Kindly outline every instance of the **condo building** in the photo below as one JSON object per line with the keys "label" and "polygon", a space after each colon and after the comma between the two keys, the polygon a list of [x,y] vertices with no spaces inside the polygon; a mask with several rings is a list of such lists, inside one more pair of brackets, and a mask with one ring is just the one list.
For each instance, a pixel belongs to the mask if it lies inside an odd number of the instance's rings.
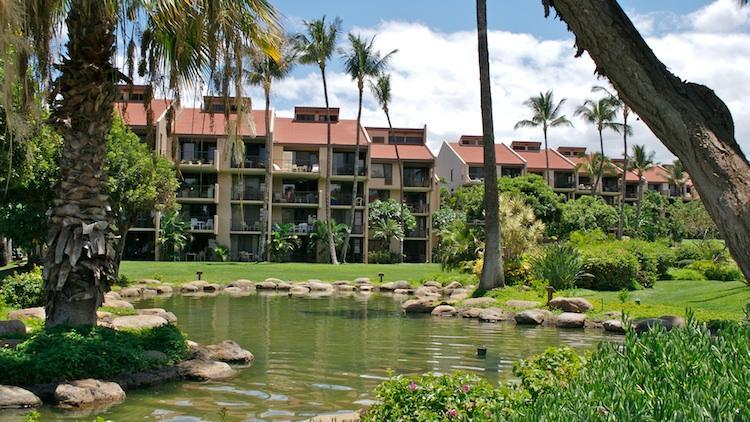
{"label": "condo building", "polygon": [[[169,107],[169,101],[157,99],[145,104],[145,86],[121,87],[122,94],[116,108],[130,128],[144,139],[152,139],[155,150],[175,163],[181,184],[176,193],[181,219],[190,225],[191,241],[178,257],[184,260],[205,260],[211,258],[212,250],[218,245],[228,247],[232,261],[261,261],[259,254],[263,233],[270,234],[284,223],[300,238],[300,245],[291,252],[290,261],[315,262],[320,260],[318,250],[311,246],[311,234],[316,221],[325,219],[325,190],[328,166],[331,166],[330,194],[331,216],[337,223],[350,224],[354,204],[354,219],[347,258],[347,262],[366,262],[373,241],[368,225],[368,204],[378,199],[402,200],[415,216],[418,226],[406,234],[403,251],[406,262],[430,262],[433,242],[430,213],[439,207],[439,185],[435,170],[435,158],[426,145],[426,128],[395,128],[357,127],[356,120],[342,119],[338,108],[295,106],[293,117],[279,117],[273,111],[268,128],[265,123],[265,113],[262,109],[238,114],[233,99],[205,96],[200,108]],[[159,259],[158,239],[160,215],[154,212],[143,217],[127,236],[124,257],[128,259]],[[327,163],[327,116],[331,121],[332,163]],[[271,162],[271,184],[266,186],[266,158]],[[266,138],[269,134],[273,139],[272,150],[266,151]],[[400,244],[394,240],[388,245],[393,252],[399,251]],[[152,109],[153,122],[147,124],[147,105]],[[227,121],[225,115],[226,104],[231,104]],[[359,156],[354,155],[359,134]],[[267,227],[260,227],[266,215]],[[356,197],[353,190],[356,178]]]}

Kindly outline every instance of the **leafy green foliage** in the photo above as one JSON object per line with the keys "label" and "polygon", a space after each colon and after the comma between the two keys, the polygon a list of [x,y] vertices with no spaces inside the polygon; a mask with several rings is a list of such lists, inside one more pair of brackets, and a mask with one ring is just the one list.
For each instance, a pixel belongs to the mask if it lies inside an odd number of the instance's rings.
{"label": "leafy green foliage", "polygon": [[669,207],[670,222],[672,226],[672,236],[677,239],[694,239],[717,238],[719,235],[716,225],[706,210],[701,200],[688,201],[676,200]]}
{"label": "leafy green foliage", "polygon": [[[319,248],[323,255],[325,261],[330,260],[330,252],[329,243],[330,239],[328,235],[328,223],[324,220],[316,220],[312,227],[310,235],[310,242],[308,245],[311,253],[315,254]],[[345,236],[349,229],[347,225],[342,223],[338,223],[334,220],[331,220],[332,236],[336,251],[340,249],[344,242]],[[296,243],[294,247],[299,247]]]}
{"label": "leafy green foliage", "polygon": [[123,373],[143,370],[161,365],[165,362],[150,361],[143,353],[147,350],[155,350],[165,353],[170,361],[182,360],[188,352],[185,336],[173,325],[165,326],[135,332],[117,331],[107,328],[97,327],[81,329],[41,331],[13,349],[0,349],[0,384],[21,385],[87,378],[110,378]]}
{"label": "leafy green foliage", "polygon": [[215,254],[217,261],[221,262],[225,262],[228,260],[229,256],[229,252],[230,252],[228,247],[221,245],[217,243],[215,247],[213,249],[213,253]]}
{"label": "leafy green foliage", "polygon": [[565,387],[570,379],[576,376],[587,361],[568,346],[559,348],[549,348],[541,354],[518,362],[514,365],[513,374],[520,379],[521,390],[527,391],[532,399],[538,398],[541,394]]}
{"label": "leafy green foliage", "polygon": [[670,278],[676,280],[691,280],[695,281],[702,280],[706,280],[705,275],[700,271],[695,270],[686,268],[673,268],[669,270]]}
{"label": "leafy green foliage", "polygon": [[162,246],[164,260],[171,260],[175,259],[191,240],[192,236],[188,231],[190,228],[190,224],[182,220],[177,210],[172,210],[162,215],[160,223],[159,240]]}
{"label": "leafy green foliage", "polygon": [[635,290],[638,285],[638,279],[640,267],[637,257],[620,245],[613,243],[601,243],[581,250],[583,261],[583,270],[588,276],[581,277],[576,286],[594,290],[617,291],[622,289]]}
{"label": "leafy green foliage", "polygon": [[370,228],[373,228],[383,224],[389,220],[397,221],[400,222],[401,212],[403,211],[404,226],[406,231],[413,230],[416,226],[416,219],[407,206],[400,207],[398,202],[391,198],[385,201],[377,200],[368,204],[368,223]]}
{"label": "leafy green foliage", "polygon": [[543,252],[537,256],[532,260],[532,270],[534,275],[537,279],[545,282],[557,290],[565,290],[574,288],[577,282],[583,275],[583,262],[577,249],[569,245],[562,243],[557,243],[545,247]]}
{"label": "leafy green foliage", "polygon": [[378,250],[374,251],[368,251],[368,262],[374,264],[393,264],[401,262],[398,252],[394,252],[387,250]]}
{"label": "leafy green foliage", "polygon": [[737,281],[743,279],[742,273],[736,265],[728,263],[721,263],[709,260],[700,260],[690,264],[687,268],[702,273],[705,279],[719,281]]}
{"label": "leafy green foliage", "polygon": [[731,258],[724,242],[720,240],[714,240],[708,239],[699,241],[689,240],[684,240],[676,247],[676,259],[678,265],[684,266],[693,261],[700,260],[708,260],[720,263],[730,262]]}
{"label": "leafy green foliage", "polygon": [[676,264],[676,254],[668,244],[661,242],[648,242],[640,240],[628,240],[620,242],[624,247],[635,255],[639,262],[640,268],[640,283],[645,286],[652,286],[658,280],[662,280],[669,279],[668,270]]}
{"label": "leafy green foliage", "polygon": [[30,272],[16,273],[4,279],[0,282],[0,297],[7,306],[18,308],[24,308],[42,306],[44,303],[44,294],[42,274],[40,267],[35,266]]}
{"label": "leafy green foliage", "polygon": [[271,255],[274,261],[281,262],[287,259],[289,255],[294,248],[299,247],[299,237],[293,232],[294,226],[293,224],[280,224],[275,226],[271,234],[269,245]]}
{"label": "leafy green foliage", "polygon": [[599,229],[605,232],[616,225],[618,221],[618,215],[616,209],[612,206],[608,204],[599,196],[588,195],[575,200],[571,200],[563,204],[561,220],[555,231],[557,235],[563,237],[574,231],[589,231]]}

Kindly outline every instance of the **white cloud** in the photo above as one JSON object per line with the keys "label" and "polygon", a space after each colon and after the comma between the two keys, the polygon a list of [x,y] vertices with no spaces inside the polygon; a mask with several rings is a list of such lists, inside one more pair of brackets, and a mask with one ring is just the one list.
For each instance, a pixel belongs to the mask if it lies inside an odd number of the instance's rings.
{"label": "white cloud", "polygon": [[692,13],[687,16],[689,22],[694,30],[699,32],[720,33],[728,33],[744,29],[745,30],[750,29],[750,9],[746,7],[739,7],[739,0],[717,0],[712,3]]}
{"label": "white cloud", "polygon": [[[476,36],[474,31],[444,33],[433,30],[421,23],[384,21],[376,27],[354,29],[366,35],[377,34],[376,45],[382,52],[399,48],[391,63],[393,94],[391,112],[394,125],[416,127],[427,124],[431,148],[436,152],[443,141],[454,141],[462,134],[481,134]],[[529,116],[522,103],[529,97],[552,88],[557,98],[567,98],[565,111],[576,127],[555,129],[550,132],[550,146],[582,145],[598,150],[598,137],[594,129],[572,115],[575,108],[587,98],[595,97],[589,90],[594,85],[607,85],[607,81],[594,76],[594,64],[587,55],[574,59],[573,40],[541,40],[531,35],[490,30],[489,36],[494,120],[497,141],[509,142],[516,139],[540,139],[541,131],[532,129],[513,130],[514,123]],[[750,77],[746,71],[750,66],[750,34],[738,32],[720,35],[681,29],[672,33],[651,36],[647,40],[657,55],[679,77],[710,86],[728,104],[737,126],[737,138],[745,151],[750,151],[750,108],[745,103],[750,96]],[[280,115],[291,115],[290,104],[323,104],[322,87],[318,70],[311,67],[308,73],[279,82],[275,87],[274,100]],[[343,117],[354,118],[356,114],[357,92],[355,84],[344,74],[332,71],[328,76],[331,105],[340,106]],[[657,160],[671,161],[672,156],[643,123],[636,120],[631,143],[646,144],[657,152]],[[366,91],[363,118],[366,125],[386,125],[384,114]],[[608,156],[622,155],[622,142],[618,134],[605,133],[605,149]]]}

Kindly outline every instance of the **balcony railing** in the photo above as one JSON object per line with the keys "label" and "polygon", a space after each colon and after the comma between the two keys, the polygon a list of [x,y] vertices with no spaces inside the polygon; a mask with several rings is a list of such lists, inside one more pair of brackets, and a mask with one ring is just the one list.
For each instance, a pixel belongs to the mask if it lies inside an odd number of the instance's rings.
{"label": "balcony railing", "polygon": [[188,217],[184,219],[188,222],[190,226],[190,230],[197,231],[211,231],[215,233],[216,229],[216,216],[211,217]]}
{"label": "balcony railing", "polygon": [[249,189],[234,189],[232,193],[232,200],[245,200],[258,201],[262,200],[265,194],[265,190]]}
{"label": "balcony railing", "polygon": [[605,183],[603,186],[603,190],[604,192],[613,193],[621,191],[617,183]]}
{"label": "balcony railing", "polygon": [[319,204],[319,193],[316,191],[290,191],[283,193],[274,193],[273,203],[284,203],[309,204]]}
{"label": "balcony railing", "polygon": [[[286,220],[282,220],[282,224],[290,224],[292,233],[300,235],[306,235],[311,233],[314,227],[315,219],[309,220],[296,220],[292,221]],[[274,224],[274,230],[278,229],[278,224]]]}
{"label": "balcony railing", "polygon": [[[334,192],[331,196],[331,205],[351,205],[353,196],[352,193],[340,193]],[[360,195],[356,199],[356,206],[360,206],[364,205],[364,200]]]}
{"label": "balcony railing", "polygon": [[575,183],[572,181],[562,180],[564,181],[555,180],[554,187],[554,188],[559,189],[572,189],[575,187]]}
{"label": "balcony railing", "polygon": [[137,228],[155,228],[154,219],[154,217],[150,215],[142,215],[138,217],[137,218],[134,227]]}
{"label": "balcony railing", "polygon": [[409,231],[408,230],[405,237],[416,238],[422,238],[427,237],[427,229],[425,228],[419,228],[419,227]]}
{"label": "balcony railing", "polygon": [[625,194],[625,198],[630,199],[635,199],[638,197],[638,193],[639,192],[635,191],[626,190]]}
{"label": "balcony railing", "polygon": [[215,199],[216,192],[218,191],[218,184],[211,184],[207,185],[194,185],[181,187],[177,192],[177,198],[188,199]]}
{"label": "balcony railing", "polygon": [[282,160],[280,164],[276,164],[279,168],[278,170],[288,172],[315,173],[320,173],[320,168],[319,164],[315,161],[309,160]]}
{"label": "balcony railing", "polygon": [[232,220],[231,229],[233,231],[238,231],[251,232],[249,231],[257,232],[261,232],[261,220],[249,221],[238,221]]}
{"label": "balcony railing", "polygon": [[404,187],[422,187],[426,188],[430,186],[430,179],[424,176],[420,177],[421,176],[406,176],[404,179]]}
{"label": "balcony railing", "polygon": [[[354,164],[350,165],[346,165],[334,166],[333,170],[333,175],[338,176],[350,176],[354,175]],[[367,170],[364,165],[359,165],[357,170],[358,176],[366,176]]]}
{"label": "balcony railing", "polygon": [[427,213],[429,212],[429,208],[428,204],[420,203],[407,203],[406,206],[412,213]]}
{"label": "balcony railing", "polygon": [[218,150],[198,150],[200,151],[195,151],[190,154],[181,153],[180,164],[207,165],[212,165],[216,162],[218,162],[219,153]]}
{"label": "balcony railing", "polygon": [[258,169],[265,169],[265,158],[261,158],[260,156],[245,156],[243,161],[235,159],[232,160],[232,168]]}

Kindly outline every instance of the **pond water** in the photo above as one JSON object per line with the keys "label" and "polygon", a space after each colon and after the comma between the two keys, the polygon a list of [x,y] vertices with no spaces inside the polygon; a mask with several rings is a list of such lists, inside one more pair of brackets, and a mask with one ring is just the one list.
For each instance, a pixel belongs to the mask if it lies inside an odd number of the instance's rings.
{"label": "pond water", "polygon": [[[231,338],[255,355],[256,361],[251,367],[240,370],[236,377],[224,381],[174,383],[152,388],[129,391],[125,402],[99,412],[103,417],[116,421],[158,420],[179,421],[219,420],[223,408],[228,420],[303,420],[319,414],[358,410],[372,402],[371,390],[392,372],[398,374],[463,371],[479,374],[494,382],[510,378],[513,362],[553,346],[566,345],[579,349],[593,348],[598,341],[613,338],[598,330],[563,330],[541,327],[518,327],[513,324],[494,324],[456,318],[439,318],[428,316],[401,316],[398,299],[381,295],[316,298],[291,298],[284,296],[258,294],[244,297],[220,296],[199,298],[184,296],[146,300],[138,303],[137,307],[162,307],[177,314],[179,327],[187,333],[189,338],[200,343],[212,343]],[[42,413],[42,420],[77,418],[84,416],[45,408]],[[476,357],[476,347],[484,344],[488,350],[486,358]],[[92,419],[96,412],[85,417]]]}

